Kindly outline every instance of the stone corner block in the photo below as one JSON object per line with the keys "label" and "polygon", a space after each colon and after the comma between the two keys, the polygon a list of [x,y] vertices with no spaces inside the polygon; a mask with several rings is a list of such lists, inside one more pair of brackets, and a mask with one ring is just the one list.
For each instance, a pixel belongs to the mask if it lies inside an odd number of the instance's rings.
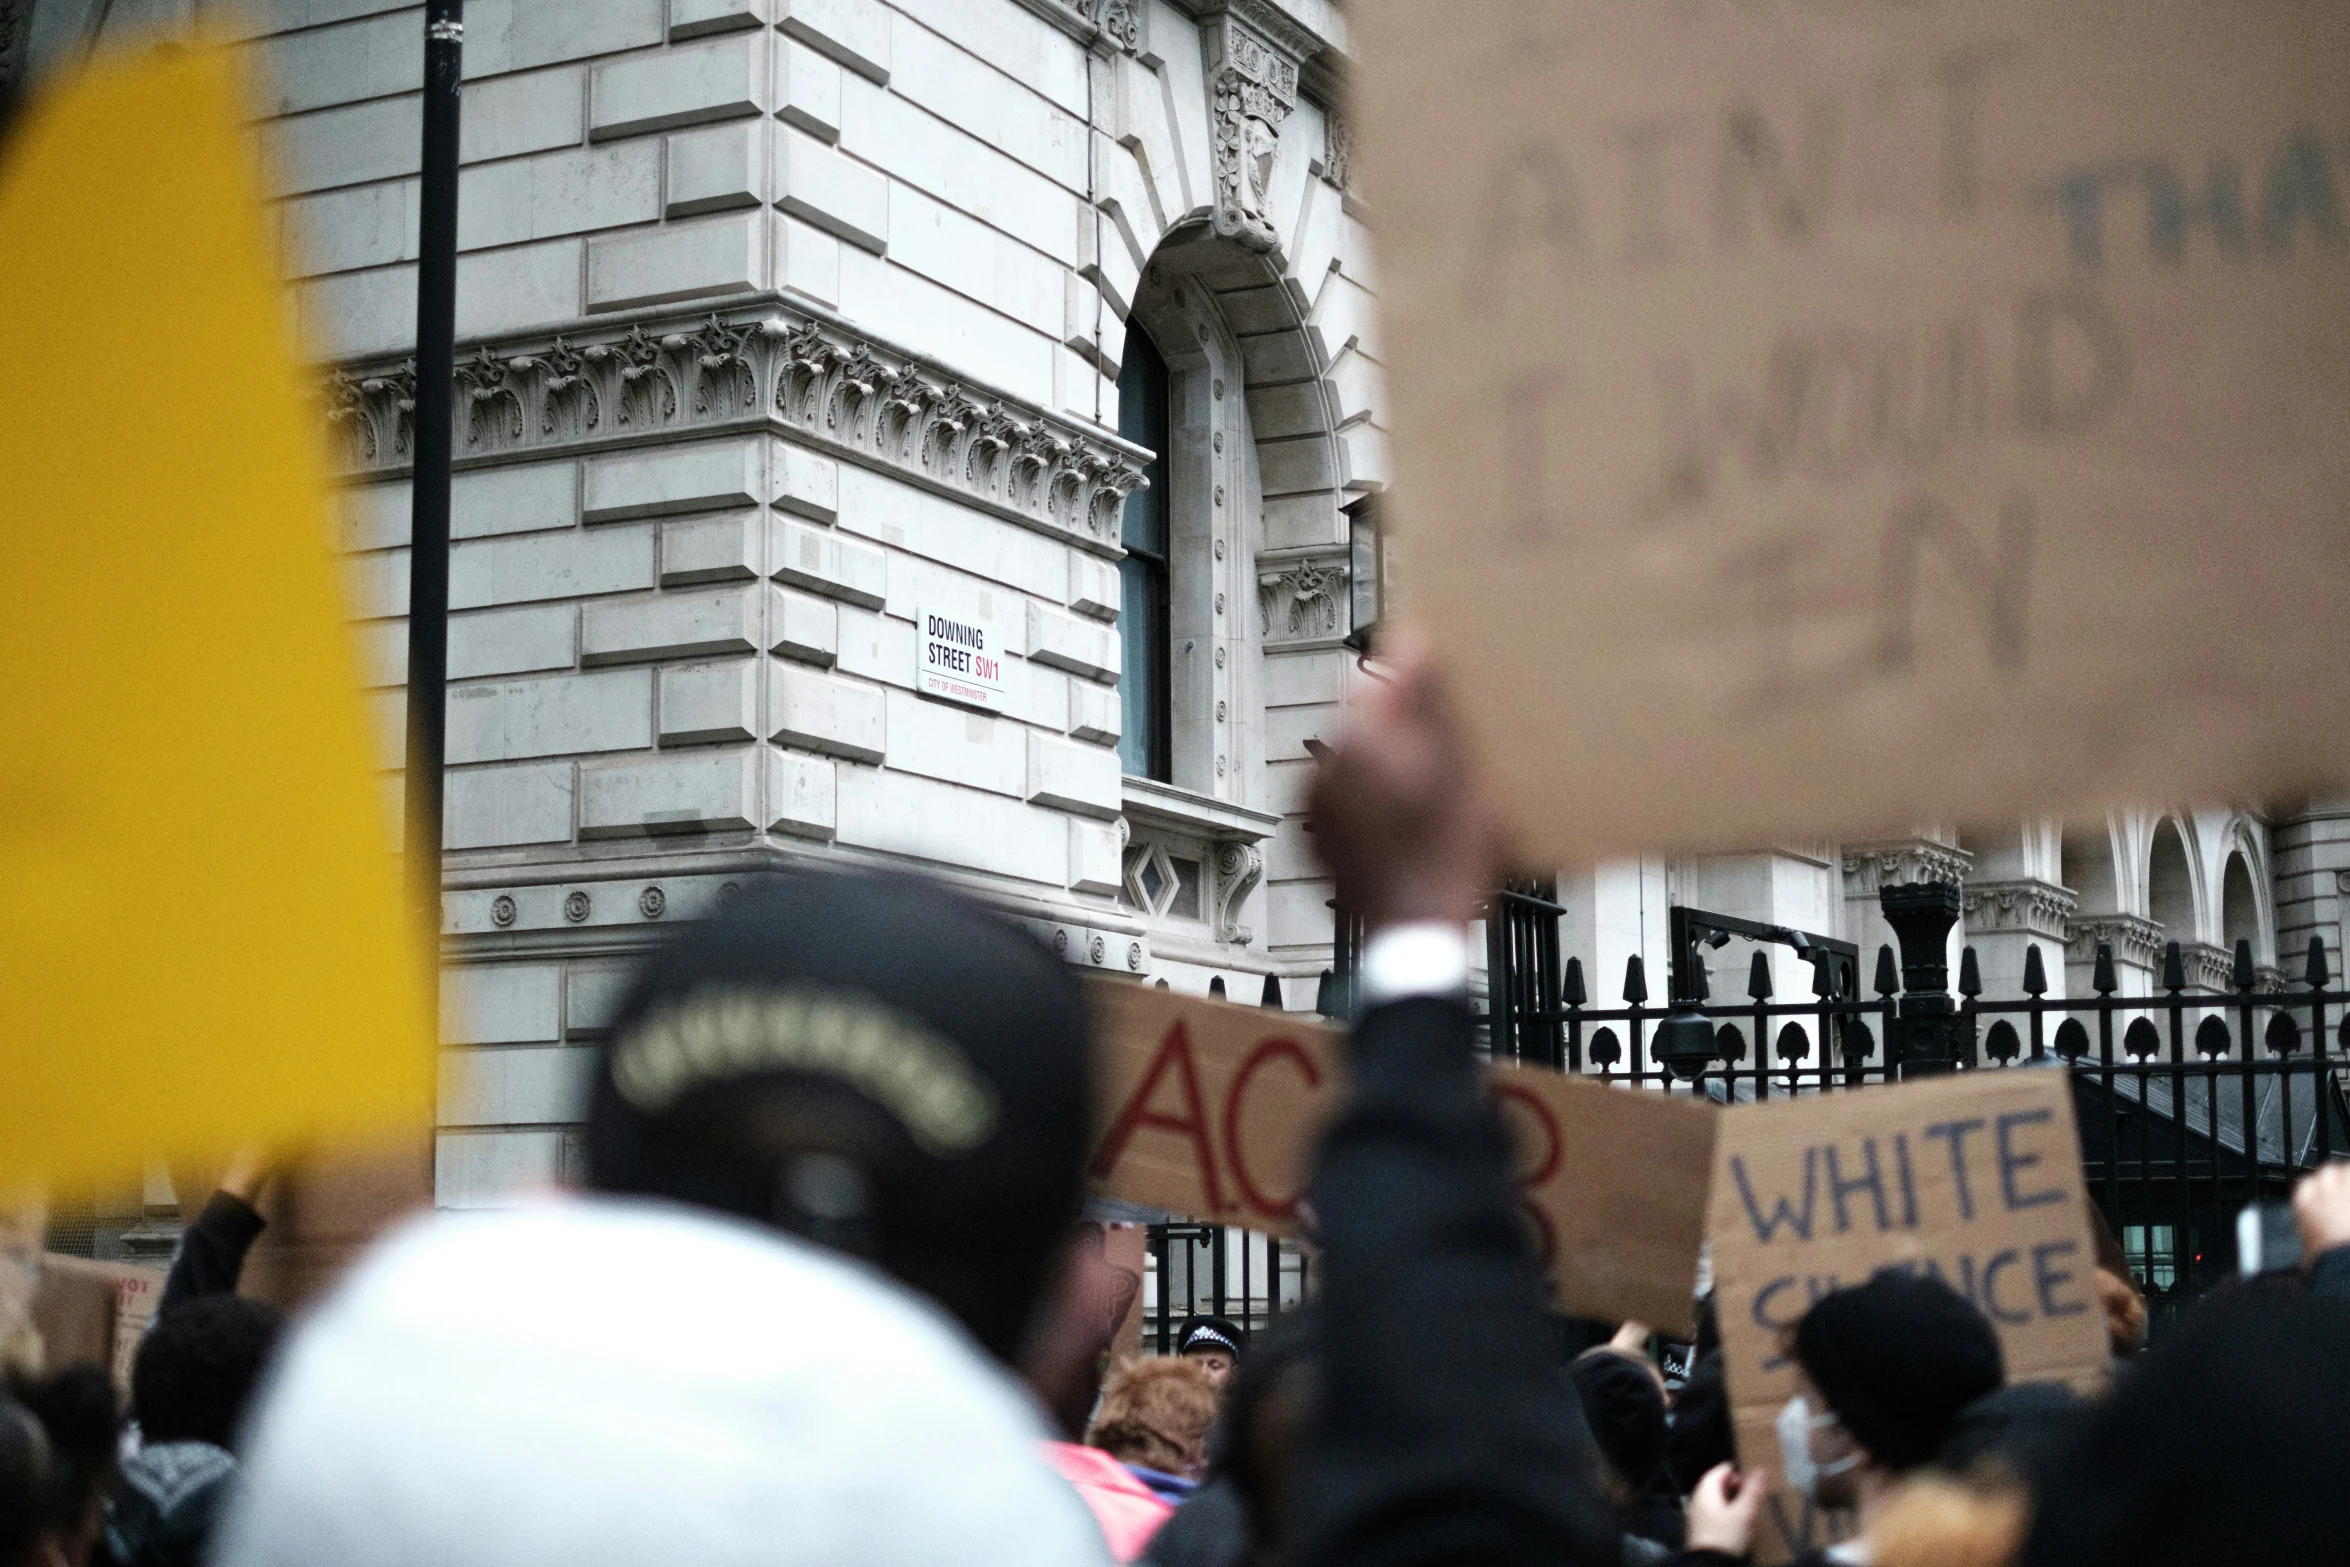
{"label": "stone corner block", "polygon": [[824,758],[762,747],[766,785],[765,824],[768,831],[822,840],[832,839],[836,827],[835,790],[836,763]]}
{"label": "stone corner block", "polygon": [[881,609],[887,601],[887,556],[880,548],[861,544],[819,528],[774,519],[770,545],[770,573],[776,580],[822,595],[872,609]]}
{"label": "stone corner block", "polygon": [[763,487],[757,444],[749,440],[731,440],[623,452],[592,459],[587,464],[582,515],[589,523],[757,506]]}
{"label": "stone corner block", "polygon": [[756,664],[749,661],[695,665],[661,670],[659,682],[659,735],[664,746],[733,743],[755,739],[757,678]]}
{"label": "stone corner block", "polygon": [[650,600],[590,605],[584,609],[581,636],[582,664],[589,666],[746,654],[759,650],[763,635],[758,599],[748,590],[736,589],[714,593],[666,594]]}
{"label": "stone corner block", "polygon": [[787,37],[783,45],[776,108],[777,118],[826,143],[837,142],[840,133],[842,67],[837,61]]}
{"label": "stone corner block", "polygon": [[759,37],[742,35],[688,48],[627,57],[595,68],[592,76],[589,136],[592,142],[763,113],[767,54]]}
{"label": "stone corner block", "polygon": [[1123,714],[1119,694],[1115,687],[1105,686],[1088,681],[1080,681],[1069,684],[1069,732],[1073,738],[1098,745],[1115,745],[1122,733]]}
{"label": "stone corner block", "polygon": [[887,86],[891,75],[890,16],[878,0],[774,0],[777,24],[785,34],[825,54],[877,84]]}
{"label": "stone corner block", "polygon": [[1073,742],[1032,731],[1028,734],[1028,787],[1026,795],[1028,802],[1106,820],[1116,819],[1122,808],[1120,764],[1116,753],[1097,746]]}
{"label": "stone corner block", "polygon": [[838,460],[790,443],[777,441],[774,448],[774,494],[772,504],[776,509],[829,524],[837,519],[839,504],[839,471]]}
{"label": "stone corner block", "polygon": [[1081,551],[1073,550],[1069,553],[1068,606],[1077,614],[1098,620],[1115,622],[1122,602],[1120,573],[1117,565]]}
{"label": "stone corner block", "polygon": [[886,253],[890,202],[887,179],[879,172],[848,158],[825,142],[786,125],[777,132],[777,206],[792,217],[877,255]]}
{"label": "stone corner block", "polygon": [[753,213],[707,219],[698,222],[596,236],[589,241],[587,267],[587,309],[598,312],[699,297],[755,291],[764,286],[764,226]]}
{"label": "stone corner block", "polygon": [[669,0],[668,38],[673,43],[729,32],[765,27],[770,19],[768,0]]}
{"label": "stone corner block", "polygon": [[780,664],[771,670],[767,737],[777,743],[869,763],[882,762],[886,749],[884,691],[880,686]]}
{"label": "stone corner block", "polygon": [[759,142],[763,127],[755,121],[720,126],[669,136],[666,146],[667,168],[665,215],[672,219],[761,205],[762,167]]}
{"label": "stone corner block", "polygon": [[618,838],[750,829],[758,825],[761,780],[758,747],[583,764],[580,782],[580,829],[582,838]]}
{"label": "stone corner block", "polygon": [[710,517],[664,523],[660,533],[660,586],[668,588],[734,581],[749,581],[760,575],[761,519],[758,513],[747,512],[729,516]]}
{"label": "stone corner block", "polygon": [[1119,895],[1122,883],[1121,853],[1115,824],[1073,819],[1068,822],[1069,854],[1069,888],[1074,891],[1112,897]]}
{"label": "stone corner block", "polygon": [[837,662],[839,643],[839,608],[832,600],[781,587],[769,587],[768,649],[779,657],[829,668]]}
{"label": "stone corner block", "polygon": [[1120,646],[1114,633],[1105,627],[1032,602],[1028,606],[1028,657],[1033,661],[1099,681],[1114,682],[1120,671]]}

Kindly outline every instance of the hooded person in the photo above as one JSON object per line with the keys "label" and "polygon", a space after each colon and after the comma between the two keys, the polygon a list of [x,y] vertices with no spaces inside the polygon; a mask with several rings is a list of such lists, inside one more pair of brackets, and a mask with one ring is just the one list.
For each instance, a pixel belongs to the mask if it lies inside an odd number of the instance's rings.
{"label": "hooded person", "polygon": [[1580,1354],[1567,1368],[1601,1461],[1600,1489],[1626,1533],[1676,1549],[1681,1543],[1684,1523],[1666,1471],[1670,1422],[1660,1376],[1644,1361],[1622,1350],[1603,1346]]}
{"label": "hooded person", "polygon": [[[1783,1472],[1789,1485],[1823,1508],[1857,1510],[1864,1533],[1909,1474],[1937,1458],[1970,1406],[2002,1386],[2005,1366],[1996,1332],[1983,1313],[1940,1279],[1886,1271],[1857,1286],[1831,1291],[1807,1310],[1792,1332],[1798,1391],[1782,1409],[1776,1425]],[[1866,1562],[1866,1546],[1855,1540],[1814,1555],[1830,1562]]]}
{"label": "hooded person", "polygon": [[106,1504],[105,1547],[114,1567],[195,1567],[205,1559],[220,1509],[236,1473],[235,1447],[246,1411],[283,1330],[283,1318],[273,1307],[230,1294],[197,1294],[160,1314],[136,1352],[132,1377],[133,1411],[140,1425],[141,1445],[122,1465]]}
{"label": "hooded person", "polygon": [[1080,1499],[1044,1462],[1041,1412],[1009,1370],[1031,1334],[1076,1217],[1089,1107],[1083,1006],[1069,971],[1026,933],[940,886],[893,874],[808,870],[758,879],[650,956],[626,994],[590,1073],[585,1194],[553,1195],[501,1211],[448,1212],[408,1225],[360,1265],[293,1336],[262,1405],[216,1560],[224,1567],[447,1565],[454,1567],[637,1567],[640,1563],[1093,1564],[1106,1560],[1101,1535]]}

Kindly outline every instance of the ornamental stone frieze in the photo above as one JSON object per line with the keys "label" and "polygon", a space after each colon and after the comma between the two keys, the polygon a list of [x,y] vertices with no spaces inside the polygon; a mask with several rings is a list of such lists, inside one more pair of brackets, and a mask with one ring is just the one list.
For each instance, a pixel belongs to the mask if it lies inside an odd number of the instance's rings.
{"label": "ornamental stone frieze", "polygon": [[1279,230],[1268,201],[1281,126],[1299,102],[1299,65],[1320,47],[1320,41],[1265,0],[1227,0],[1227,7],[1208,25],[1210,117],[1215,181],[1213,231],[1255,250],[1273,251],[1279,248]]}
{"label": "ornamental stone frieze", "polygon": [[2182,966],[2187,989],[2220,992],[2233,991],[2233,952],[2229,949],[2203,942],[2182,942],[2181,947]]}
{"label": "ornamental stone frieze", "polygon": [[1349,567],[1343,555],[1290,560],[1278,563],[1260,561],[1259,586],[1260,629],[1266,643],[1274,643],[1342,637],[1349,629]]}
{"label": "ornamental stone frieze", "polygon": [[1971,935],[2021,932],[2061,942],[2069,935],[2069,923],[2078,902],[2074,893],[2053,883],[2029,878],[2009,881],[1968,881],[1964,887],[1966,931]]}
{"label": "ornamental stone frieze", "polygon": [[1847,897],[1875,897],[1885,886],[1930,882],[1963,884],[1974,859],[1971,853],[1927,838],[1911,839],[1844,847],[1842,871]]}
{"label": "ornamental stone frieze", "polygon": [[2148,968],[2158,965],[2168,935],[2163,926],[2151,920],[2127,913],[2076,917],[2072,922],[2066,952],[2068,962],[2083,963],[2093,962],[2099,943],[2110,944],[2116,961]]}
{"label": "ornamental stone frieze", "polygon": [[[919,483],[1112,558],[1120,554],[1120,512],[1126,494],[1145,485],[1141,449],[994,394],[967,388],[950,375],[779,303],[754,313],[637,321],[623,327],[474,347],[457,362],[454,447],[459,467],[542,453],[552,455],[696,434],[768,428],[811,447]],[[415,373],[411,360],[333,369],[320,389],[346,478],[403,476],[413,460]]]}

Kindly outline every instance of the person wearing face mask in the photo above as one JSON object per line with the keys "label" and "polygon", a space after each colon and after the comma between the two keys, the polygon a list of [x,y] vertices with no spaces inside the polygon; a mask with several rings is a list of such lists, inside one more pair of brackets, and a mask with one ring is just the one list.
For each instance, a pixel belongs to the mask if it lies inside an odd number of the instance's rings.
{"label": "person wearing face mask", "polygon": [[1822,1509],[1857,1511],[1860,1536],[1799,1558],[1799,1563],[1867,1564],[1866,1533],[1911,1472],[1935,1457],[1970,1404],[2003,1384],[2003,1359],[1995,1331],[1981,1311],[1939,1279],[1889,1272],[1820,1298],[1796,1325],[1791,1344],[1798,1390],[1777,1416],[1778,1442],[1787,1483]]}

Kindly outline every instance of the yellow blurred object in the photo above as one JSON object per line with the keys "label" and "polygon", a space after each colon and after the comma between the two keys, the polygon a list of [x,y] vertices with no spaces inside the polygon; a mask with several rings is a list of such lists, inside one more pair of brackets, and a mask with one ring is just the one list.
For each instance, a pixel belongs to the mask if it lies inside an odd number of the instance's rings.
{"label": "yellow blurred object", "polygon": [[158,1154],[198,1154],[256,1140],[282,1146],[426,1122],[433,1092],[423,973],[367,743],[342,585],[328,543],[320,438],[292,358],[235,63],[224,51],[199,48],[101,64],[30,103],[0,151],[0,863],[0,1183],[121,1176]]}

